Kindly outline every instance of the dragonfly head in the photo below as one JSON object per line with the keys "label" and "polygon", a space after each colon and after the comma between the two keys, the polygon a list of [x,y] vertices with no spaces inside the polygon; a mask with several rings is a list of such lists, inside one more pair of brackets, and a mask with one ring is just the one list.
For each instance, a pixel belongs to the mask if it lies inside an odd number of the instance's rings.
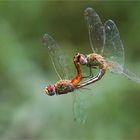
{"label": "dragonfly head", "polygon": [[79,53],[76,53],[75,57],[74,55],[74,61],[80,63],[82,65],[86,65],[88,63],[87,58],[87,56]]}
{"label": "dragonfly head", "polygon": [[81,65],[85,65],[88,64],[87,57],[86,55],[80,54],[79,55],[79,62]]}
{"label": "dragonfly head", "polygon": [[55,87],[54,85],[48,85],[45,89],[45,93],[50,96],[52,96],[56,94]]}

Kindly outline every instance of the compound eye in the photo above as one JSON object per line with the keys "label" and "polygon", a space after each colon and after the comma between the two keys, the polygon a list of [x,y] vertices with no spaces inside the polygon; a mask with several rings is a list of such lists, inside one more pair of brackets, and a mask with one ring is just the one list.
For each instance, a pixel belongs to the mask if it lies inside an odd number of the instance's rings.
{"label": "compound eye", "polygon": [[45,89],[45,91],[47,95],[52,96],[56,94],[55,90],[55,86],[53,85],[48,85]]}
{"label": "compound eye", "polygon": [[83,65],[86,64],[87,64],[87,57],[86,56],[81,54],[79,58],[79,63]]}

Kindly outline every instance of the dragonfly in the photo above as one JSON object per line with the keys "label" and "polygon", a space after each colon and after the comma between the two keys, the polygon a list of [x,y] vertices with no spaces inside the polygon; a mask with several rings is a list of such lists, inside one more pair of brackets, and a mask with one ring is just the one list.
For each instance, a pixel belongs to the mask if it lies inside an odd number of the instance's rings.
{"label": "dragonfly", "polygon": [[[89,67],[90,73],[89,79],[78,85],[76,86],[79,88],[81,88],[95,82],[99,80],[103,77],[106,72],[107,69],[109,69],[109,71],[115,73],[120,74],[135,82],[140,83],[140,78],[135,74],[124,67],[124,48],[121,38],[120,40],[120,35],[116,25],[113,20],[108,20],[103,24],[99,16],[93,8],[87,7],[84,12],[84,16],[88,29],[90,45],[93,53],[86,55],[78,53],[76,54],[77,58],[79,55],[78,63],[82,64],[80,65],[85,65]],[[98,74],[94,76],[93,75],[92,69],[98,67]]]}
{"label": "dragonfly", "polygon": [[60,80],[55,83],[57,84],[49,84],[45,89],[45,93],[50,96],[57,95],[68,94],[66,93],[72,92],[77,89],[78,89],[77,85],[82,79],[82,74],[79,62],[79,57],[80,55],[78,54],[73,57],[73,62],[77,71],[77,73],[75,77],[73,79],[69,80],[67,63],[66,62],[66,58],[65,58],[63,53],[56,41],[49,35],[48,34],[44,34],[43,38],[43,42],[44,46],[48,49],[48,53],[50,57],[54,68],[56,73],[58,76]]}
{"label": "dragonfly", "polygon": [[[62,50],[58,44],[50,35],[46,34],[44,34],[42,40],[43,44],[47,50],[48,53],[52,62],[54,69],[59,79],[55,84],[49,84],[45,89],[45,93],[50,96],[58,95],[62,95],[66,94],[74,92],[75,93],[76,94],[72,94],[73,96],[73,109],[74,121],[82,123],[84,123],[87,117],[88,112],[87,114],[86,112],[88,107],[89,98],[90,100],[89,94],[78,94],[82,91],[78,89],[84,88],[82,87],[78,87],[78,86],[83,79],[84,79],[81,68],[80,67],[79,59],[81,55],[80,56],[78,52],[73,58],[73,61],[75,68],[77,72],[74,77],[75,78],[71,78],[69,74],[72,73],[69,69],[65,56]],[[78,91],[76,92],[73,91]],[[85,99],[87,99],[88,97],[88,100]]]}

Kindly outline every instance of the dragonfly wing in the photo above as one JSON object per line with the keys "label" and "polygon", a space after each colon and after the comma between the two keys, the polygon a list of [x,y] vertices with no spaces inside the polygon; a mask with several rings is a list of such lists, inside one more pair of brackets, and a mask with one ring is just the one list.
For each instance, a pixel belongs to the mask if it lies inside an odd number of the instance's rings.
{"label": "dragonfly wing", "polygon": [[137,83],[140,83],[140,78],[135,74],[127,69],[123,69],[123,73],[122,74],[130,80],[131,80]]}
{"label": "dragonfly wing", "polygon": [[120,64],[116,62],[112,61],[108,61],[109,65],[108,70],[109,68],[110,72],[113,72],[118,74],[122,74],[123,72],[123,68],[124,70],[123,65]]}
{"label": "dragonfly wing", "polygon": [[102,54],[103,53],[105,38],[105,32],[104,27],[99,16],[94,9],[90,8],[87,8],[84,12],[85,19],[87,24],[89,35],[90,44],[93,52],[95,52],[99,54]]}
{"label": "dragonfly wing", "polygon": [[119,32],[116,25],[115,24],[112,20],[107,20],[109,21],[106,21],[104,25],[105,29],[105,41],[104,56],[110,60],[118,63],[122,65],[124,64],[124,49],[123,44],[120,38]]}
{"label": "dragonfly wing", "polygon": [[74,120],[79,123],[85,123],[85,120],[86,122],[88,116],[88,112],[90,108],[91,102],[92,102],[91,99],[92,94],[88,93],[85,93],[85,91],[83,91],[79,90],[81,91],[77,91],[73,94],[75,94],[73,102],[73,106]]}
{"label": "dragonfly wing", "polygon": [[60,48],[56,42],[52,37],[47,34],[44,34],[43,38],[43,42],[44,46],[48,49],[48,53],[50,57],[54,68],[56,73],[60,79],[68,79],[68,70],[65,56],[63,52]]}
{"label": "dragonfly wing", "polygon": [[140,78],[135,74],[127,69],[124,68],[123,65],[120,64],[116,62],[111,62],[110,60],[109,64],[110,62],[110,65],[108,69],[112,72],[119,74],[121,74],[126,77],[130,80],[131,80],[137,83],[140,83]]}

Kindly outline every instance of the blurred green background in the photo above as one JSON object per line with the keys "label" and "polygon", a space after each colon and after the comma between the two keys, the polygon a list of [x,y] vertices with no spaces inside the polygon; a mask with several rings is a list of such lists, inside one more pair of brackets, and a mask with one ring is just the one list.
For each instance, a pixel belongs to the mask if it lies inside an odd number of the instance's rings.
{"label": "blurred green background", "polygon": [[[72,65],[72,57],[77,52],[86,53],[90,52],[87,28],[83,16],[84,9],[88,7],[93,7],[100,16],[104,23],[108,18],[114,20],[119,30],[125,49],[125,66],[140,76],[140,13],[140,2],[120,1],[111,2],[103,1],[71,1],[15,1],[0,1],[0,140],[11,139],[15,140],[24,139],[31,139],[42,140],[46,139],[61,140],[81,139],[108,140],[140,139],[140,85],[131,81],[119,75],[111,74],[108,72],[103,79],[96,83],[87,87],[91,90],[85,89],[83,91],[75,92],[84,95],[85,99],[79,100],[78,101],[81,105],[80,109],[88,115],[84,123],[78,123],[73,120],[73,96],[70,94],[61,96],[49,97],[44,94],[44,87],[50,83],[55,83],[58,79],[52,65],[46,49],[42,45],[42,37],[44,33],[50,34],[58,43],[68,57],[67,63]],[[81,113],[78,117],[82,117]]]}

